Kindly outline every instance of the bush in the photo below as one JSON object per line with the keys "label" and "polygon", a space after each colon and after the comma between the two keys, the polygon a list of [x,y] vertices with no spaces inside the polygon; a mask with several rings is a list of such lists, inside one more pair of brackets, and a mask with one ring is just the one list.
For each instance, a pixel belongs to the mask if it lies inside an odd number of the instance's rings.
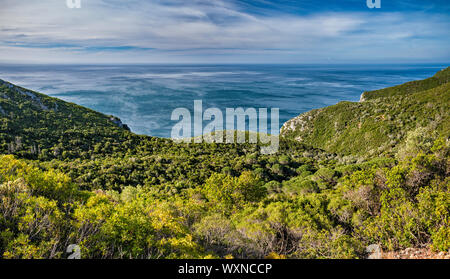
{"label": "bush", "polygon": [[202,191],[211,204],[223,212],[229,212],[233,208],[239,208],[248,202],[257,202],[266,195],[266,190],[263,186],[263,181],[250,172],[243,172],[238,178],[223,174],[213,174],[206,182]]}

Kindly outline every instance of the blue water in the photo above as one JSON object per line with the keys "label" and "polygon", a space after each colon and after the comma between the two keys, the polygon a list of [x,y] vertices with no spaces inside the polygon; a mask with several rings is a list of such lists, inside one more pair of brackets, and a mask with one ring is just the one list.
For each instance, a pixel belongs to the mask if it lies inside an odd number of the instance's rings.
{"label": "blue water", "polygon": [[400,84],[408,81],[427,78],[449,65],[397,65],[337,66],[317,65],[313,66],[295,65],[220,65],[216,66],[206,65],[122,65],[118,66],[78,65],[51,66],[47,65],[0,65],[0,78],[30,89],[37,91],[105,113],[117,116],[136,133],[169,138],[171,130],[176,121],[170,121],[172,110],[181,107],[187,108],[193,113],[194,100],[202,100],[204,109],[211,107],[217,107],[225,113],[225,108],[280,108],[280,126],[286,121],[306,111],[334,104],[340,101],[358,101],[362,92]]}

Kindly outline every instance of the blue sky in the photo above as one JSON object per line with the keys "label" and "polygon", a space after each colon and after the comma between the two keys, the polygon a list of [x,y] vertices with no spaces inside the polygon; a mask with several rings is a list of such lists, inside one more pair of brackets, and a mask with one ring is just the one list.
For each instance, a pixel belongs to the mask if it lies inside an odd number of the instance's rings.
{"label": "blue sky", "polygon": [[69,9],[65,0],[0,0],[0,63],[77,63],[90,64],[113,63],[308,63],[448,63],[450,59],[450,0],[381,0],[381,9],[368,9],[365,0],[291,0],[283,1],[249,0],[128,0],[81,0],[81,9]]}

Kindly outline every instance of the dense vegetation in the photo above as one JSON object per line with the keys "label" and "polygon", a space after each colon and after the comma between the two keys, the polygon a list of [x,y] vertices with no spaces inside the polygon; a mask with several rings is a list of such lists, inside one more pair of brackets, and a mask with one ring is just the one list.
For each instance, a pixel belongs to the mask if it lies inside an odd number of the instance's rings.
{"label": "dense vegetation", "polygon": [[69,244],[79,244],[83,258],[362,258],[366,256],[365,247],[375,243],[388,250],[428,245],[435,250],[447,251],[450,247],[449,106],[448,68],[430,79],[372,93],[361,103],[343,103],[318,111],[305,123],[297,121],[281,140],[279,153],[272,155],[261,155],[259,146],[248,144],[177,144],[167,139],[135,135],[115,117],[105,115],[0,81],[0,258],[64,258]]}

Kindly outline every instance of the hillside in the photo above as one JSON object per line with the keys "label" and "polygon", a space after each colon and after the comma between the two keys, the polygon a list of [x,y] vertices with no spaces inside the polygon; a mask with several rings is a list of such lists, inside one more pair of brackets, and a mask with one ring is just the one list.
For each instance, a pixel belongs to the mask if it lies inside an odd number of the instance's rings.
{"label": "hillside", "polygon": [[[304,114],[288,123],[283,131],[278,154],[262,155],[259,146],[251,144],[177,144],[170,140],[134,134],[116,118],[106,115],[4,82],[0,85],[0,258],[67,258],[66,248],[71,244],[80,245],[82,258],[364,258],[371,252],[365,248],[376,243],[386,255],[403,255],[412,248],[423,249],[425,255],[437,257],[450,249],[450,146],[448,138],[449,82],[441,82],[448,74],[448,68],[425,86],[420,82],[395,89],[397,93],[356,103],[346,102]],[[396,142],[387,146],[384,136],[392,133]]]}
{"label": "hillside", "polygon": [[0,80],[0,153],[12,153],[31,158],[61,155],[64,149],[75,151],[89,151],[96,143],[110,140],[118,144],[127,133],[128,127],[117,118],[113,116],[107,116],[89,109],[35,92]]}
{"label": "hillside", "polygon": [[285,123],[282,128],[281,133],[284,138],[293,139],[312,146],[344,155],[350,155],[370,157],[388,153],[393,154],[400,149],[407,139],[408,134],[420,128],[427,133],[434,133],[448,137],[450,133],[450,67],[439,72],[433,77],[420,81],[415,81],[389,88],[363,93],[359,103],[349,102],[341,102],[335,105],[307,112]]}

